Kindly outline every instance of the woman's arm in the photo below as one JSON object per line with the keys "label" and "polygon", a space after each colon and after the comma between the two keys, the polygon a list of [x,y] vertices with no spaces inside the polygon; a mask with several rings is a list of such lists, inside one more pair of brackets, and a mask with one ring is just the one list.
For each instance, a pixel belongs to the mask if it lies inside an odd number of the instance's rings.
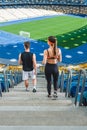
{"label": "woman's arm", "polygon": [[62,60],[62,54],[60,49],[58,49],[58,57],[57,59],[60,63]]}
{"label": "woman's arm", "polygon": [[44,50],[44,54],[42,64],[46,64],[47,60],[47,50]]}

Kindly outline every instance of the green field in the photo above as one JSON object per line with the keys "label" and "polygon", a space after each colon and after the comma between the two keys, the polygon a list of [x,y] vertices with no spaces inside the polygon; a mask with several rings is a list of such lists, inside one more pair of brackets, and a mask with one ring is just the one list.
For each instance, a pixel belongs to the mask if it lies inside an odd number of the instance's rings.
{"label": "green field", "polygon": [[53,35],[57,37],[58,39],[58,45],[64,47],[68,49],[76,47],[82,44],[87,43],[87,18],[74,17],[70,16],[55,16],[57,17],[42,19],[44,20],[39,20],[28,22],[21,23],[7,26],[1,27],[0,26],[0,30],[2,30],[13,33],[18,34],[21,30],[25,31],[30,32],[31,38],[34,39],[46,41],[47,37],[51,35]]}

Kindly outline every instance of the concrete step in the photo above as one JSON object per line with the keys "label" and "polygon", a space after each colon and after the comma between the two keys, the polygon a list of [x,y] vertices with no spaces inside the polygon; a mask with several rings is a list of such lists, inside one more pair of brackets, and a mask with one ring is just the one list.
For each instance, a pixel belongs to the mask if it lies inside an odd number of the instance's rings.
{"label": "concrete step", "polygon": [[[3,93],[3,96],[0,101],[0,106],[19,106],[17,105],[22,106],[35,106],[33,105],[38,106],[57,106],[55,107],[60,106],[68,106],[73,104],[72,100],[68,98],[65,98],[65,94],[63,93],[58,92],[58,97],[55,101],[53,97],[52,98],[48,98],[47,95],[47,90],[46,86],[41,86],[39,83],[37,86],[37,92],[35,93],[32,92],[33,87],[32,86],[30,82],[30,85],[29,90],[27,93],[25,87],[24,88],[24,84],[23,82],[13,88],[11,88],[9,92],[5,93]],[[53,95],[53,91],[52,89],[52,93]]]}
{"label": "concrete step", "polygon": [[87,126],[0,126],[0,130],[64,130],[62,129],[67,130],[87,130]]}
{"label": "concrete step", "polygon": [[[53,127],[53,130],[55,130],[59,127],[57,126],[82,126],[80,125],[86,126],[87,124],[87,109],[84,107],[75,107],[71,98],[65,98],[65,94],[63,93],[58,92],[58,98],[55,100],[52,99],[54,98],[49,98],[47,97],[47,93],[46,84],[43,83],[43,85],[39,84],[39,82],[38,81],[37,88],[37,92],[35,93],[32,92],[32,84],[30,80],[29,92],[26,92],[25,89],[24,84],[23,82],[19,84],[13,88],[10,88],[10,91],[6,93],[3,93],[2,99],[1,97],[0,100],[0,126],[7,126],[7,129],[10,129],[12,128],[8,126],[13,126],[13,130],[15,128],[19,130],[22,127],[23,130],[25,127],[26,129],[30,128],[33,130],[34,128],[33,126],[37,126],[36,129],[43,128],[41,129],[47,128],[51,130],[49,126],[56,126],[58,127]],[[0,127],[0,128],[5,129],[6,129],[5,127]],[[28,126],[32,126],[33,127],[27,127]],[[40,127],[42,126],[47,126],[45,127]],[[53,94],[53,90],[52,88],[52,92]],[[20,126],[19,128],[16,126]],[[23,128],[22,126],[26,126],[24,127]]]}

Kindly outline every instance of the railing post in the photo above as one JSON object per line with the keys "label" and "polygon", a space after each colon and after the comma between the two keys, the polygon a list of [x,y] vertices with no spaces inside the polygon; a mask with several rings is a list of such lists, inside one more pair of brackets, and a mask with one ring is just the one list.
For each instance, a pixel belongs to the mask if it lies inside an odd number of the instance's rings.
{"label": "railing post", "polygon": [[14,80],[16,86],[17,84],[17,72],[15,70],[14,75]]}
{"label": "railing post", "polygon": [[69,98],[70,96],[70,86],[72,78],[72,72],[69,68],[68,72],[67,81],[66,88],[65,97],[67,97],[67,94]]}
{"label": "railing post", "polygon": [[9,92],[9,90],[8,83],[6,70],[5,69],[3,73],[4,73],[5,86],[5,92]]}
{"label": "railing post", "polygon": [[80,79],[81,75],[81,71],[80,69],[79,74],[78,81],[76,89],[75,101],[75,105],[77,105],[77,101],[79,89]]}
{"label": "railing post", "polygon": [[63,92],[64,84],[64,71],[62,71],[61,74],[60,87],[60,92]]}
{"label": "railing post", "polygon": [[83,74],[84,75],[82,84],[81,93],[80,97],[79,106],[83,106],[82,105],[83,94],[84,90],[86,81],[86,71],[82,69],[81,71]]}
{"label": "railing post", "polygon": [[79,89],[79,87],[81,75],[81,74],[85,75],[83,77],[83,79],[82,85],[80,98],[79,105],[80,106],[82,106],[82,102],[83,94],[85,86],[86,78],[86,71],[82,69],[79,71],[79,73],[78,84],[77,85],[75,99],[75,105],[77,105],[77,101]]}
{"label": "railing post", "polygon": [[0,97],[2,97],[2,92],[1,85],[1,81],[0,83]]}
{"label": "railing post", "polygon": [[13,75],[11,69],[10,71],[10,76],[11,84],[12,86],[10,87],[14,87],[13,79]]}

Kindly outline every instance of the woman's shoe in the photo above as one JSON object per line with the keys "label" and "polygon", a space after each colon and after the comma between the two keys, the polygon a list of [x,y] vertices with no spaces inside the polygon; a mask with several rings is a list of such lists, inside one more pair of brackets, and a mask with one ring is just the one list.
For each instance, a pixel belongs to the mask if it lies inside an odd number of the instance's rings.
{"label": "woman's shoe", "polygon": [[54,92],[53,97],[56,98],[58,97],[57,92]]}
{"label": "woman's shoe", "polygon": [[48,93],[48,97],[51,98],[52,96],[53,95],[49,95]]}
{"label": "woman's shoe", "polygon": [[36,91],[36,89],[34,87],[32,91],[33,91],[34,94]]}

